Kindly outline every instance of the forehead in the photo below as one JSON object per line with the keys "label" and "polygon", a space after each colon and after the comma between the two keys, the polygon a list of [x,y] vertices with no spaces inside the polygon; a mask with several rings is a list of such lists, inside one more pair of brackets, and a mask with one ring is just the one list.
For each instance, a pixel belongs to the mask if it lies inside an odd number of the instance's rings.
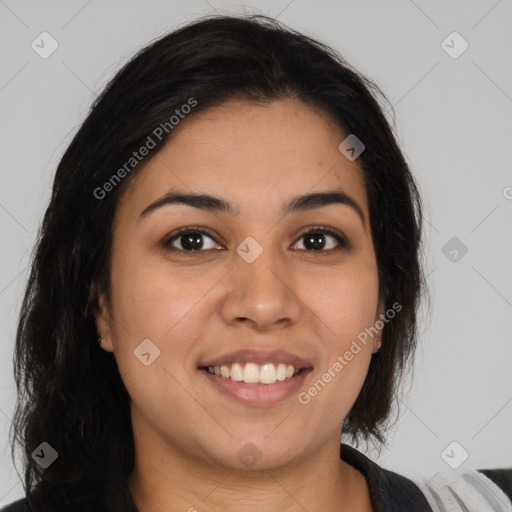
{"label": "forehead", "polygon": [[280,208],[286,198],[308,193],[337,188],[356,199],[363,211],[367,211],[366,192],[362,170],[356,161],[350,161],[339,151],[338,146],[347,136],[328,114],[312,107],[297,99],[281,99],[265,104],[256,104],[238,100],[230,100],[220,106],[192,114],[175,126],[166,143],[129,185],[122,199],[122,204],[128,203],[141,211],[147,204],[172,189],[184,189],[194,193],[206,193],[225,198],[236,204],[238,210],[254,215]]}

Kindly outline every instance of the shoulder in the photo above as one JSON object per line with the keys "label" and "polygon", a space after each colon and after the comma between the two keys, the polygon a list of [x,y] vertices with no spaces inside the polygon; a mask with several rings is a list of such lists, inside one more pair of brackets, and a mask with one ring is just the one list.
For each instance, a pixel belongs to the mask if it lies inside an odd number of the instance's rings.
{"label": "shoulder", "polygon": [[32,511],[29,506],[28,502],[26,498],[23,498],[4,507],[4,508],[0,509],[0,512],[32,512]]}
{"label": "shoulder", "polygon": [[378,512],[433,512],[429,504],[424,495],[416,483],[404,476],[382,467],[365,455],[349,445],[341,444],[340,457],[361,472],[366,478],[374,510]]}
{"label": "shoulder", "polygon": [[477,470],[482,473],[501,489],[508,497],[512,504],[512,468],[507,469],[483,469]]}
{"label": "shoulder", "polygon": [[471,470],[464,473],[440,472],[431,478],[406,477],[382,467],[351,446],[341,444],[341,458],[360,471],[366,478],[374,507],[377,512],[421,512],[512,512],[512,469]]}
{"label": "shoulder", "polygon": [[[509,494],[507,496],[507,486],[505,482],[508,472],[508,486],[512,478],[512,470],[472,470],[457,474],[442,472],[437,474],[429,480],[416,480],[419,486],[429,502],[434,512],[512,512],[512,502],[509,496],[512,489],[508,487]],[[495,478],[502,485],[497,485],[486,473]]]}

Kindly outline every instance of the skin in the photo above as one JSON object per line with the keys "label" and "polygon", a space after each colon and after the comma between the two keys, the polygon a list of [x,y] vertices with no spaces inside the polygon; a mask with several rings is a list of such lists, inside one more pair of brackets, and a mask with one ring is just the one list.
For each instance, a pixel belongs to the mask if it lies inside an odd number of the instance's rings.
{"label": "skin", "polygon": [[[125,189],[115,216],[111,274],[112,296],[109,304],[100,290],[100,312],[96,322],[104,350],[113,351],[130,398],[137,463],[128,483],[139,512],[203,510],[316,511],[372,511],[368,489],[364,476],[339,458],[341,426],[362,388],[373,352],[379,350],[378,337],[374,337],[306,406],[295,395],[276,405],[261,407],[245,405],[214,388],[197,368],[199,362],[242,348],[283,348],[311,361],[313,368],[300,391],[306,390],[348,349],[359,333],[376,322],[384,311],[379,296],[377,265],[371,236],[365,184],[357,161],[349,161],[337,148],[347,135],[325,114],[295,99],[281,99],[262,106],[235,100],[190,116],[175,127],[167,143]],[[185,205],[166,205],[139,219],[140,213],[150,204],[174,188],[223,197],[239,209],[238,216],[204,211]],[[340,203],[280,217],[281,205],[297,195],[339,189],[357,201],[364,214],[364,223],[352,208]],[[184,237],[173,240],[174,252],[160,245],[167,235],[185,226],[203,226],[213,233],[202,237],[202,251],[186,252]],[[303,234],[316,224],[327,225],[347,236],[351,248],[341,248],[329,234],[321,251],[308,250]],[[250,265],[236,253],[236,246],[251,235],[264,250]],[[133,354],[143,339],[150,339],[160,350],[160,356],[146,367]],[[262,456],[250,469],[236,455],[246,443],[254,443]]]}

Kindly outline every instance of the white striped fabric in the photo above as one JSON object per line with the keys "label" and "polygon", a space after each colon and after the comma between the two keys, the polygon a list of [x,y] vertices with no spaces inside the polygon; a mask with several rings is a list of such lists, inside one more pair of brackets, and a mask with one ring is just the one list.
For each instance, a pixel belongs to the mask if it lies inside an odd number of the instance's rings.
{"label": "white striped fabric", "polygon": [[475,470],[471,470],[461,474],[438,473],[430,480],[414,478],[409,477],[422,491],[434,512],[512,512],[512,504],[507,496],[496,484],[483,474]]}

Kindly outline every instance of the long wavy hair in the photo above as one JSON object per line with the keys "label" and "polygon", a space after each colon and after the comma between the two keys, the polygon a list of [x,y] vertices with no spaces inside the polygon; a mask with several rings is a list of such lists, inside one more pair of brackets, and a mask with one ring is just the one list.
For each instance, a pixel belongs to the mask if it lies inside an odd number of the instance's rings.
{"label": "long wavy hair", "polygon": [[[403,376],[413,358],[418,339],[417,312],[425,281],[420,262],[422,212],[419,192],[384,111],[389,102],[376,84],[355,70],[334,49],[262,15],[242,16],[208,16],[187,24],[148,44],[118,71],[95,101],[57,167],[50,200],[38,234],[18,324],[14,358],[14,374],[18,393],[14,418],[10,431],[13,461],[17,443],[22,447],[25,495],[36,510],[80,510],[81,504],[95,510],[134,510],[125,485],[135,463],[129,397],[118,370],[114,355],[99,349],[95,320],[98,307],[97,284],[109,296],[113,216],[123,191],[173,133],[164,131],[160,141],[154,135],[154,129],[168,122],[172,115],[192,98],[197,102],[189,116],[234,98],[262,104],[288,97],[297,98],[330,116],[346,134],[355,134],[366,146],[357,160],[364,174],[379,278],[379,292],[387,309],[397,302],[403,307],[393,320],[384,324],[381,350],[373,355],[363,387],[341,429],[354,442],[373,440],[382,446]],[[104,194],[98,192],[151,136],[156,143],[147,156]],[[56,461],[44,469],[33,454],[45,441],[59,454]]]}

